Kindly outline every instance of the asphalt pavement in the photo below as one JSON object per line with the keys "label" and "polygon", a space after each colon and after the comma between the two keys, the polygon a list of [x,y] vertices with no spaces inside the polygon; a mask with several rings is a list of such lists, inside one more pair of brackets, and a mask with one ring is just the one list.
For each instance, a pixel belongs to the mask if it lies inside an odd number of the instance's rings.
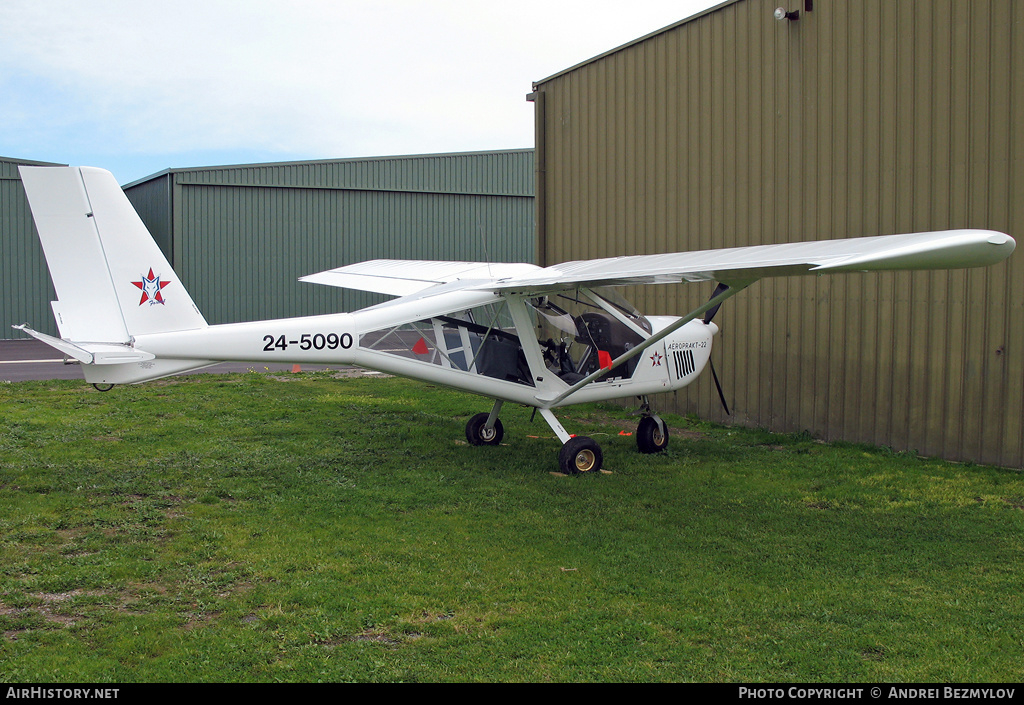
{"label": "asphalt pavement", "polygon": [[[0,382],[14,382],[32,380],[73,379],[84,380],[80,365],[75,359],[64,359],[62,353],[35,339],[15,339],[11,340],[0,340]],[[295,367],[291,364],[274,364],[262,362],[229,362],[182,374],[246,372],[250,371],[263,372],[291,372]],[[348,365],[303,365],[300,371],[341,370],[352,370],[359,369]]]}

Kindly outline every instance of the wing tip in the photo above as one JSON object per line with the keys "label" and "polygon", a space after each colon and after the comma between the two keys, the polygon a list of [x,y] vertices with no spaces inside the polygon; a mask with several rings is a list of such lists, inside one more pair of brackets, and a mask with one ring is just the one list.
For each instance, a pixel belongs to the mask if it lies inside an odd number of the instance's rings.
{"label": "wing tip", "polygon": [[823,273],[843,272],[944,270],[974,268],[994,265],[1007,259],[1015,250],[1015,240],[1008,234],[993,230],[973,229],[962,229],[937,232],[921,233],[922,241],[903,243],[891,249],[885,249],[830,262],[811,268],[810,272]]}

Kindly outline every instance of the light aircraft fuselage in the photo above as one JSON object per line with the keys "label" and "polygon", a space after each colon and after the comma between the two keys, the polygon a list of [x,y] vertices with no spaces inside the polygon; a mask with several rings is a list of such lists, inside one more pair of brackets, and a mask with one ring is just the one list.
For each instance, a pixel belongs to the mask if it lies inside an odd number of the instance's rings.
{"label": "light aircraft fuselage", "polygon": [[[430,358],[438,356],[433,345],[421,355],[413,351],[419,338],[413,328],[405,341],[398,338],[388,346],[374,346],[375,335],[391,323],[375,311],[358,312],[209,326],[199,330],[137,336],[134,346],[155,355],[157,359],[179,361],[188,369],[229,360],[307,364],[351,364],[396,375],[410,377],[516,403],[538,407],[538,395],[554,397],[570,385],[543,363],[543,351],[535,338],[520,339],[520,347],[528,365],[531,383],[502,379],[482,373],[471,373],[473,357],[464,368],[454,364],[438,364]],[[644,351],[631,376],[609,375],[550,407],[615,398],[650,395],[680,389],[699,377],[709,359],[717,324],[692,320],[666,339]],[[122,368],[110,364],[86,368],[86,381],[99,384],[130,384],[152,373],[153,367]],[[651,318],[654,334],[678,319],[665,316]],[[411,322],[431,319],[420,309],[410,312]],[[526,309],[525,301],[509,300],[512,309]],[[478,294],[474,303],[487,303]]]}

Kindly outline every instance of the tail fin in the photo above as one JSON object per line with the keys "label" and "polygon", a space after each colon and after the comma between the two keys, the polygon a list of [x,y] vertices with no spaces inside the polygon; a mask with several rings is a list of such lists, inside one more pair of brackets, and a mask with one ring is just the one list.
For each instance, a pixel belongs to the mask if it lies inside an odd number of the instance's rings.
{"label": "tail fin", "polygon": [[129,343],[134,335],[191,330],[208,325],[112,175],[105,170],[83,167],[20,167],[19,169],[57,295],[53,307],[62,338],[68,340],[110,343]]}
{"label": "tail fin", "polygon": [[[195,361],[153,361],[153,355],[133,349],[134,336],[206,328],[207,323],[112,175],[104,170],[85,167],[18,167],[58,298],[52,305],[62,341],[22,328],[26,332],[84,362],[86,380],[114,378],[119,382],[140,381],[199,366]],[[101,374],[94,365],[105,368]]]}

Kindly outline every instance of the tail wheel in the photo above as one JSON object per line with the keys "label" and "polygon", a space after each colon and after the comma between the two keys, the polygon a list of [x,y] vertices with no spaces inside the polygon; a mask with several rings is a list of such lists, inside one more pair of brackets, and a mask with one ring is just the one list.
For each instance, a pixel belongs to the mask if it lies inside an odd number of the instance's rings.
{"label": "tail wheel", "polygon": [[593,473],[600,470],[603,462],[603,455],[599,446],[593,439],[586,437],[574,437],[563,445],[559,454],[559,465],[562,472],[568,474]]}
{"label": "tail wheel", "polygon": [[491,429],[485,428],[489,413],[481,413],[472,417],[466,425],[466,435],[468,442],[472,445],[498,445],[501,441],[503,437],[503,427],[500,419],[496,419],[494,425]]}
{"label": "tail wheel", "polygon": [[668,427],[656,416],[645,416],[640,421],[636,437],[638,448],[641,453],[654,453],[663,451],[667,448],[669,440]]}

